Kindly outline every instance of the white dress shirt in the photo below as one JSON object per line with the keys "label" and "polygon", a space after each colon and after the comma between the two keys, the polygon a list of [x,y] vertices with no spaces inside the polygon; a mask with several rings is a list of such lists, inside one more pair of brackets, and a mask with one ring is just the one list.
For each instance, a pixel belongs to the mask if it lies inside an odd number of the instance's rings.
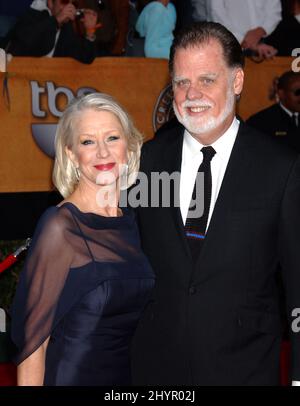
{"label": "white dress shirt", "polygon": [[294,115],[296,118],[296,125],[299,126],[299,113],[297,112],[293,112],[288,109],[280,102],[279,104],[282,109],[292,118]]}
{"label": "white dress shirt", "polygon": [[281,13],[282,9],[280,0],[210,0],[209,7],[210,16],[209,17],[211,21],[218,22],[222,24],[234,34],[240,43],[241,43],[244,38],[246,33],[250,30],[261,26],[266,32],[268,36],[277,26],[281,19]]}
{"label": "white dress shirt", "polygon": [[[198,171],[198,169],[203,159],[203,155],[201,151],[203,145],[199,142],[185,129],[183,144],[180,183],[180,207],[183,223],[185,224],[195,182]],[[211,162],[212,184],[212,192],[211,201],[207,225],[208,228],[213,211],[219,192],[227,166],[238,131],[239,127],[239,121],[235,118],[226,132],[215,142],[211,145],[216,152]]]}

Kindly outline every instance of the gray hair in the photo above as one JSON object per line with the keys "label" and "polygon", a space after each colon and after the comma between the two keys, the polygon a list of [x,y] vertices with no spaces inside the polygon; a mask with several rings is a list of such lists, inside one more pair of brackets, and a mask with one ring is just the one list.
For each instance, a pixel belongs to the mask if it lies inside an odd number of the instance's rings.
{"label": "gray hair", "polygon": [[170,51],[169,66],[170,75],[173,75],[175,53],[180,49],[186,49],[190,47],[197,47],[208,44],[210,40],[217,40],[222,47],[224,59],[228,67],[233,68],[243,68],[245,64],[245,61],[241,46],[233,34],[221,24],[212,22],[196,22],[189,26],[184,27],[175,37]]}
{"label": "gray hair", "polygon": [[63,113],[58,123],[55,139],[55,148],[56,152],[52,179],[54,184],[63,197],[68,197],[75,189],[78,183],[78,177],[75,166],[66,153],[66,147],[72,150],[75,140],[75,133],[74,122],[76,117],[86,110],[90,109],[98,111],[107,111],[113,113],[119,120],[125,134],[127,140],[128,156],[128,172],[127,187],[130,187],[134,182],[139,169],[141,148],[143,140],[143,136],[135,127],[130,117],[126,111],[112,96],[102,93],[92,93],[82,97],[76,98],[70,103]]}

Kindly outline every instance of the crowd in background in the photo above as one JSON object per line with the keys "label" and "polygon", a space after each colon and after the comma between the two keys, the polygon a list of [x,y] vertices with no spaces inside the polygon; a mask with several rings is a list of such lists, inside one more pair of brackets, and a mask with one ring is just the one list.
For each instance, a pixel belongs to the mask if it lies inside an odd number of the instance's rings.
{"label": "crowd in background", "polygon": [[[174,35],[186,26],[194,22],[209,21],[220,23],[230,30],[239,41],[246,56],[257,57],[261,60],[279,56],[291,56],[293,49],[300,47],[300,0],[161,0],[157,1],[141,0],[17,0],[6,2],[0,2],[0,45],[9,53],[16,56],[63,56],[72,57],[84,63],[91,63],[97,56],[129,56],[163,58],[168,59]],[[250,124],[272,135],[281,135],[281,139],[300,151],[299,133],[300,89],[299,74],[289,73],[280,78],[276,90],[277,100],[271,110],[267,109],[250,119]],[[276,120],[272,119],[275,113]]]}
{"label": "crowd in background", "polygon": [[[18,1],[14,0],[9,2],[0,1],[0,45],[4,48],[15,42],[19,33],[24,38],[23,26],[29,9],[37,8],[42,11],[41,4],[51,14],[49,3],[61,3],[64,7],[69,3],[77,10],[85,9],[94,10],[97,14],[97,23],[94,27],[95,41],[95,56],[140,56],[164,58],[169,59],[169,50],[176,32],[191,22],[202,21],[209,21],[220,22],[233,32],[240,42],[246,55],[256,55],[262,58],[270,58],[274,56],[290,56],[293,49],[298,47],[297,39],[300,38],[300,0],[249,0],[241,2],[240,0],[163,0],[156,1],[142,0],[80,0],[76,1],[62,0],[26,0]],[[70,19],[75,32],[81,36],[85,34],[81,13],[74,14]],[[24,48],[23,53],[28,53],[30,57],[36,54],[32,51]],[[34,31],[32,26],[32,32],[38,34],[38,30]],[[14,55],[19,55],[23,52],[19,51]],[[13,55],[15,46],[11,50]]]}

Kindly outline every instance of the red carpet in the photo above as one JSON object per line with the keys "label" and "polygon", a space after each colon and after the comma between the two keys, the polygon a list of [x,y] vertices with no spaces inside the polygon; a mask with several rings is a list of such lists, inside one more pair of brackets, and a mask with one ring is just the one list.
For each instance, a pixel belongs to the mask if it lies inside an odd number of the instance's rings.
{"label": "red carpet", "polygon": [[289,341],[283,341],[282,344],[281,348],[280,367],[280,381],[282,386],[288,386],[291,384],[289,375],[290,365],[290,354],[291,350]]}
{"label": "red carpet", "polygon": [[0,363],[0,386],[15,386],[16,384],[16,368],[14,364],[8,363]]}

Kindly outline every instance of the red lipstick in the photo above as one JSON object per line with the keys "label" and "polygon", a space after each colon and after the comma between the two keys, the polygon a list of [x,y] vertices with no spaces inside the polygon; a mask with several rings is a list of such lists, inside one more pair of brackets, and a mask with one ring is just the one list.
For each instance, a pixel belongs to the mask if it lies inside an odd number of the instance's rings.
{"label": "red lipstick", "polygon": [[108,171],[112,169],[115,165],[115,163],[107,163],[105,164],[95,165],[95,168],[100,171]]}

